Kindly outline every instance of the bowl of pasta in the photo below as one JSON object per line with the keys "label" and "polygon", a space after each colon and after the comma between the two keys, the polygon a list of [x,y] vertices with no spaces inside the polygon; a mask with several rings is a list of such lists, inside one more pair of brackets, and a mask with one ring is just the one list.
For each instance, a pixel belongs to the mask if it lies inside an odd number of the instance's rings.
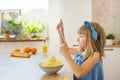
{"label": "bowl of pasta", "polygon": [[56,57],[52,57],[50,58],[45,62],[40,63],[39,66],[42,70],[48,74],[54,74],[58,72],[63,66],[63,63],[55,58]]}

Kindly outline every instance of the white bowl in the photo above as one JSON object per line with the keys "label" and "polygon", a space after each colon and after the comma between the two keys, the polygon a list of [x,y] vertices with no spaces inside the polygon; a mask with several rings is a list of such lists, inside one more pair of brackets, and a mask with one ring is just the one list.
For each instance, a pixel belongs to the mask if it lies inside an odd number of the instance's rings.
{"label": "white bowl", "polygon": [[48,74],[53,74],[58,72],[63,66],[64,65],[55,66],[45,67],[47,66],[42,66],[42,63],[40,63],[39,66],[42,70]]}

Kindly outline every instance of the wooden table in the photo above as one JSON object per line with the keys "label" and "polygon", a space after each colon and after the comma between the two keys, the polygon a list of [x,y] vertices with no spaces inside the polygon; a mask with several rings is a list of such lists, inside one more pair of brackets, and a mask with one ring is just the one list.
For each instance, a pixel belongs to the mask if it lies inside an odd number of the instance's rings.
{"label": "wooden table", "polygon": [[73,80],[71,75],[72,75],[66,67],[64,64],[64,66],[57,74],[51,75],[46,74],[46,73],[39,68],[38,64],[41,62],[47,61],[47,60],[50,56],[51,55],[45,56],[44,57],[42,53],[38,53],[35,55],[33,55],[29,58],[20,58],[12,57],[11,58],[10,53],[4,53],[6,52],[1,53],[0,51],[0,80]]}

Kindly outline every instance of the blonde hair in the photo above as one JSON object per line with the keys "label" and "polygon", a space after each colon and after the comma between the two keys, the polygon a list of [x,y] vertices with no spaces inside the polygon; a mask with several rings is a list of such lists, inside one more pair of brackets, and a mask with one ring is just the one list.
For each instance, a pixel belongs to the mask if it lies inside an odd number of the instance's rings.
{"label": "blonde hair", "polygon": [[[98,34],[98,36],[97,40],[94,40],[92,37],[92,35],[91,30],[84,25],[81,26],[78,31],[78,34],[83,34],[86,38],[86,45],[87,43],[86,48],[86,54],[84,60],[86,60],[89,56],[94,54],[94,52],[98,52],[100,55],[100,57],[101,59],[103,55],[104,57],[104,49],[106,41],[106,38],[104,30],[100,25],[100,24],[93,22],[91,22],[91,24],[94,28]],[[82,50],[84,49],[80,48],[80,52],[84,51]]]}

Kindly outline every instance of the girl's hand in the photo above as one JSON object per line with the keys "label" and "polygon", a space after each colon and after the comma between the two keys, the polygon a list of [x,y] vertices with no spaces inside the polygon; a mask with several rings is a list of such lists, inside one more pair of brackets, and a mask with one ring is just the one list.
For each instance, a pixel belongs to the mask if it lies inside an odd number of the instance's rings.
{"label": "girl's hand", "polygon": [[61,44],[60,49],[60,53],[64,56],[69,55],[69,48],[66,43],[62,43],[64,44]]}
{"label": "girl's hand", "polygon": [[60,21],[57,25],[56,27],[59,35],[60,41],[61,44],[66,43],[66,41],[64,35],[64,28],[62,19],[60,19]]}
{"label": "girl's hand", "polygon": [[60,19],[60,21],[57,26],[58,33],[59,32],[61,32],[64,36],[64,28],[62,19]]}

